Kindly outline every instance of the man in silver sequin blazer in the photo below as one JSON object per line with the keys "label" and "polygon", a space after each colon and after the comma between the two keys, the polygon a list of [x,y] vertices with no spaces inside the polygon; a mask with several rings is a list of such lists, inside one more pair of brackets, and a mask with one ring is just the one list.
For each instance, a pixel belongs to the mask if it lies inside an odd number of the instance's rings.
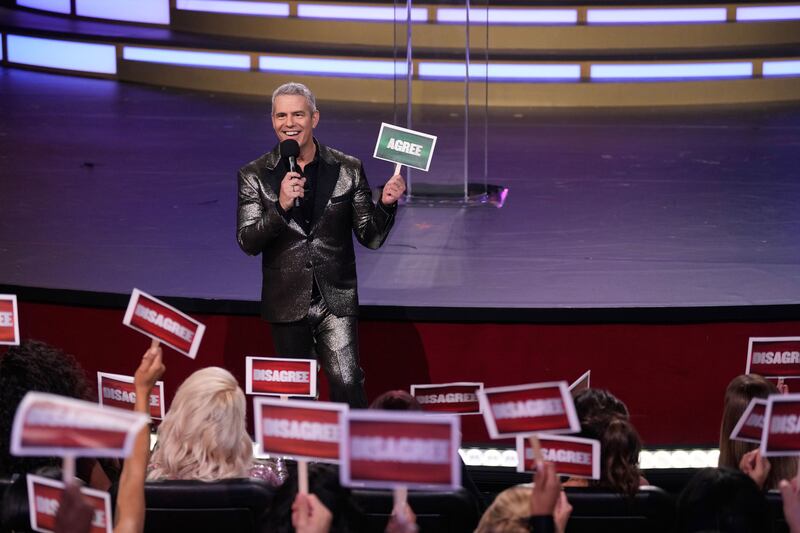
{"label": "man in silver sequin blazer", "polygon": [[279,147],[241,168],[238,177],[237,239],[242,250],[251,255],[262,254],[262,317],[270,322],[276,351],[279,356],[316,357],[328,376],[331,400],[345,402],[354,407],[366,407],[363,376],[358,360],[357,314],[358,308],[355,257],[351,233],[364,246],[375,250],[383,244],[393,224],[398,199],[406,189],[402,176],[392,176],[385,186],[378,206],[373,202],[362,164],[358,159],[318,143],[312,135],[320,117],[313,94],[303,84],[289,83],[277,88],[272,97],[272,122],[279,142],[294,138],[301,148],[296,162],[302,173],[289,171],[288,163],[280,157]]}

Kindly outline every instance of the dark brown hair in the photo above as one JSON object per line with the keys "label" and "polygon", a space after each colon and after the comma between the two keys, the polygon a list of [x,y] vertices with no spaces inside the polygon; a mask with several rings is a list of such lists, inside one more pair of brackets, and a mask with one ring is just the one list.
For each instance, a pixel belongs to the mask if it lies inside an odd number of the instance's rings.
{"label": "dark brown hair", "polygon": [[590,482],[590,486],[602,487],[632,496],[637,493],[640,483],[640,471],[638,465],[638,460],[642,445],[640,436],[629,420],[629,412],[624,403],[608,391],[600,389],[587,389],[578,394],[575,398],[576,411],[581,425],[581,432],[580,436],[599,440],[601,449],[601,476],[599,480]]}
{"label": "dark brown hair", "polygon": [[370,409],[392,410],[403,411],[421,411],[422,407],[413,395],[403,390],[392,390],[384,393],[377,397],[369,406]]}
{"label": "dark brown hair", "polygon": [[[730,439],[730,434],[753,398],[766,398],[770,395],[779,393],[775,384],[756,374],[744,374],[736,377],[730,382],[726,390],[720,432],[719,446],[720,454],[718,466],[739,469],[739,463],[743,455],[758,447],[758,443],[752,443]],[[767,490],[776,489],[781,479],[791,479],[797,474],[797,459],[792,457],[770,457],[771,470],[763,488]]]}

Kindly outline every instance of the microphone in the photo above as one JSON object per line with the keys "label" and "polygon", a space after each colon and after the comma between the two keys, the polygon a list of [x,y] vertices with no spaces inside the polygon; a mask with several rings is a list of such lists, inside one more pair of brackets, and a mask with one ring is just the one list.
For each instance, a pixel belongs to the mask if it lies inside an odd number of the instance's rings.
{"label": "microphone", "polygon": [[[288,139],[280,142],[280,154],[282,158],[288,159],[289,165],[289,170],[292,172],[298,172],[297,167],[296,159],[300,152],[300,148],[298,142],[293,139]],[[294,200],[294,207],[300,207],[300,198],[296,197]]]}

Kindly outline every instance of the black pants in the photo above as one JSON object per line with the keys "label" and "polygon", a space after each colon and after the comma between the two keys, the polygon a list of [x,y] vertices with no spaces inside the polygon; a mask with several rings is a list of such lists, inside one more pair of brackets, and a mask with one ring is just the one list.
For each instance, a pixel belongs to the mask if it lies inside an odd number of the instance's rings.
{"label": "black pants", "polygon": [[315,294],[307,316],[300,321],[287,323],[271,323],[272,333],[277,356],[288,357],[303,357],[316,358],[328,377],[331,401],[348,403],[353,408],[366,408],[367,403],[364,385],[364,374],[359,365],[358,344],[357,317],[353,316],[337,317],[330,312],[322,297]]}

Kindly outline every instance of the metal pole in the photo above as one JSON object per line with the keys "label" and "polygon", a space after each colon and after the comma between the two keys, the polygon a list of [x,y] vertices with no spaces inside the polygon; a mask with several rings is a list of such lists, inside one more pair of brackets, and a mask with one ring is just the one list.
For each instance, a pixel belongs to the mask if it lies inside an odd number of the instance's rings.
{"label": "metal pole", "polygon": [[466,0],[465,51],[465,71],[464,94],[465,101],[464,108],[464,203],[468,201],[469,163],[469,122],[470,92],[469,88],[470,76],[470,10],[471,5],[470,0]]}
{"label": "metal pole", "polygon": [[[412,123],[412,86],[413,72],[412,49],[412,0],[407,0],[406,3],[407,44],[406,51],[407,75],[407,106],[406,127],[413,130]],[[412,188],[411,169],[406,166],[406,171],[407,197],[411,197],[412,193]]]}

